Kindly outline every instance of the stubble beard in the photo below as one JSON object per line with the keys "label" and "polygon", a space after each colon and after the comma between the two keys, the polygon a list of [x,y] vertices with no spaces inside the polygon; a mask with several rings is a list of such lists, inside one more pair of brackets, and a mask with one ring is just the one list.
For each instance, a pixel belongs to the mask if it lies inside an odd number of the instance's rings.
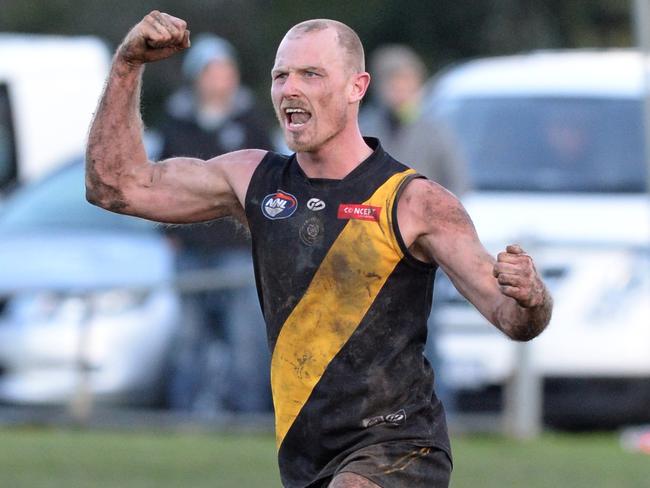
{"label": "stubble beard", "polygon": [[[294,134],[283,129],[285,143],[290,150],[297,153],[312,153],[316,152],[342,132],[347,124],[347,115],[344,110],[337,116],[335,126],[329,133],[319,139],[317,134],[310,136],[304,133]],[[282,114],[277,114],[281,124],[284,124],[284,119],[281,118]],[[307,140],[299,140],[304,137]]]}

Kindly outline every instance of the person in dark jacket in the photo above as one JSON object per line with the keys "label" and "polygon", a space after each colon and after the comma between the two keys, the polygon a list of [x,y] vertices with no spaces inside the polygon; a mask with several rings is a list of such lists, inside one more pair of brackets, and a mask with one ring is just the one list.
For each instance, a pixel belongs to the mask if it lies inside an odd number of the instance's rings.
{"label": "person in dark jacket", "polygon": [[400,44],[390,44],[378,47],[370,56],[370,69],[375,87],[371,101],[363,107],[360,116],[360,126],[364,135],[379,137],[382,142],[383,147],[395,157],[412,167],[421,174],[440,184],[460,198],[470,187],[465,160],[449,129],[431,115],[424,112],[422,102],[426,72],[425,65],[416,52],[408,46]]}
{"label": "person in dark jacket", "polygon": [[[221,291],[207,290],[183,294],[185,323],[173,354],[169,401],[171,408],[209,414],[221,410],[256,412],[268,410],[271,404],[268,383],[268,351],[264,337],[264,322],[257,305],[256,292],[251,280],[251,286],[227,288]],[[209,34],[200,34],[183,60],[182,71],[187,83],[170,97],[166,106],[168,117],[161,129],[163,142],[161,158],[184,156],[206,159],[247,147],[271,148],[267,123],[256,108],[251,91],[242,85],[235,50],[225,39]],[[230,273],[242,268],[251,269],[250,242],[246,230],[233,219],[222,219],[208,223],[167,227],[166,231],[178,249],[177,269],[179,274],[200,270],[215,270]]]}

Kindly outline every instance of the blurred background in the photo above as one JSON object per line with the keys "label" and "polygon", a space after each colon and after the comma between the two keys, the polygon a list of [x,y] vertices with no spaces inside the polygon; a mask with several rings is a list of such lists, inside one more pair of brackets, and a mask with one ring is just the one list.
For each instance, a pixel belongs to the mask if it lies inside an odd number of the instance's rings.
{"label": "blurred background", "polygon": [[320,2],[198,0],[194,1],[0,0],[0,484],[8,486],[279,486],[275,457],[266,338],[253,283],[247,232],[234,222],[222,221],[193,226],[165,226],[102,211],[84,202],[83,163],[84,140],[115,49],[128,30],[153,8],[187,20],[194,46],[183,55],[146,67],[142,103],[147,149],[152,160],[183,154],[206,158],[246,146],[286,151],[276,128],[269,95],[270,73],[277,45],[288,28],[305,18],[332,17],[353,26],[363,40],[373,84],[360,114],[363,134],[379,137],[390,153],[453,191],[465,204],[486,247],[495,254],[510,242],[519,242],[534,258],[556,301],[551,327],[531,344],[512,344],[493,328],[461,297],[441,272],[437,280],[426,355],[436,371],[436,388],[447,408],[456,463],[452,486],[537,486],[644,487],[650,485],[650,222],[648,157],[650,10],[649,0],[483,0]]}

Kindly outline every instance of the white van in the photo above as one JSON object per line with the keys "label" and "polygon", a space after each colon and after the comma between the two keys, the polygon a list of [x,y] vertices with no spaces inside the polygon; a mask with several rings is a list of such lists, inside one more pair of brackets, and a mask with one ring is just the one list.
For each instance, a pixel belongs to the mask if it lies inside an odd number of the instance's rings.
{"label": "white van", "polygon": [[0,196],[7,187],[35,179],[59,164],[83,152],[89,125],[109,69],[110,53],[106,45],[95,37],[72,37],[0,33]]}
{"label": "white van", "polygon": [[[555,297],[555,309],[550,327],[530,344],[533,365],[544,380],[544,413],[547,423],[564,426],[605,426],[650,421],[650,203],[646,187],[648,181],[644,159],[643,114],[644,80],[640,53],[625,50],[544,52],[476,60],[453,67],[436,80],[428,99],[427,111],[449,124],[467,158],[475,189],[463,200],[487,249],[496,254],[509,243],[520,243],[532,255]],[[456,407],[462,412],[498,409],[502,404],[502,387],[517,369],[514,344],[492,327],[443,278],[438,285],[435,317],[440,326],[439,344],[444,376],[458,393]]]}

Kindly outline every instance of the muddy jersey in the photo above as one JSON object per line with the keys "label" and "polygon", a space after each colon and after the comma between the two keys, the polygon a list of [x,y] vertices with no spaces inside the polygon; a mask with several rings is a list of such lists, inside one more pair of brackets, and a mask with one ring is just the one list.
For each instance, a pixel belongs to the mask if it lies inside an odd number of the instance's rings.
{"label": "muddy jersey", "polygon": [[384,152],[376,139],[366,139],[374,150],[372,155],[341,180],[307,178],[294,157],[269,152],[254,173],[246,197],[246,213],[252,237],[256,279],[272,354],[271,374],[280,472],[285,487],[305,487],[332,474],[339,462],[356,449],[372,444],[404,438],[449,450],[449,444],[442,406],[433,393],[433,373],[423,354],[427,333],[426,324],[431,305],[435,267],[417,260],[408,251],[397,228],[397,201],[407,182],[419,175]]}

